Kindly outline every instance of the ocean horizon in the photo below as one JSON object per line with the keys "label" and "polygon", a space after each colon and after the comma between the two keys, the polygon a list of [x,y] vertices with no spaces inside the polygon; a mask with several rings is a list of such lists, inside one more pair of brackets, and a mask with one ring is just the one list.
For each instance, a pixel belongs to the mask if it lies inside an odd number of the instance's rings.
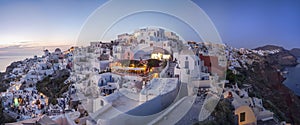
{"label": "ocean horizon", "polygon": [[0,72],[5,72],[7,66],[8,66],[12,63],[17,61],[21,61],[26,59],[27,58],[31,58],[35,56],[31,55],[33,56],[28,55],[24,55],[20,56],[21,55],[18,55],[14,56],[0,56],[0,63],[1,61],[0,66]]}

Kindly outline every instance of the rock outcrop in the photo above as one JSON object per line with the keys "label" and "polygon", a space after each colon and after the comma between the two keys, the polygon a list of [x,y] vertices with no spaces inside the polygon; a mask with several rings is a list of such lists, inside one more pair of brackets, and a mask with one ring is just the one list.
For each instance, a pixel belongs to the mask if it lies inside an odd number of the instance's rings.
{"label": "rock outcrop", "polygon": [[59,70],[55,71],[55,72],[52,77],[47,77],[45,78],[41,81],[37,83],[37,88],[38,92],[40,92],[44,94],[48,97],[49,97],[49,102],[53,104],[57,104],[57,100],[55,99],[62,97],[63,93],[67,92],[68,89],[70,85],[70,83],[64,83],[65,80],[70,76],[70,72],[68,70],[64,69],[63,70]]}
{"label": "rock outcrop", "polygon": [[253,54],[247,55],[250,57],[254,58],[254,57],[258,59],[251,65],[249,65],[248,69],[243,68],[237,69],[245,79],[241,82],[244,83],[251,84],[254,90],[250,92],[249,95],[258,97],[264,99],[264,107],[274,112],[279,119],[295,124],[300,124],[300,111],[299,113],[300,105],[300,101],[299,97],[294,94],[293,91],[286,87],[282,82],[285,80],[281,73],[278,69],[288,66],[297,65],[296,58],[284,49],[282,51],[276,54],[272,55],[264,56],[260,56]]}
{"label": "rock outcrop", "polygon": [[267,45],[260,47],[254,49],[256,50],[280,50],[281,51],[286,50],[282,47],[281,47],[273,45]]}
{"label": "rock outcrop", "polygon": [[290,52],[291,51],[285,49],[282,47],[271,45],[267,45],[265,46],[256,48],[255,50],[268,50],[270,51],[275,50],[279,50],[279,52],[274,54],[269,54],[271,55],[266,56],[266,59],[270,65],[285,66],[296,66],[298,64],[296,56]]}
{"label": "rock outcrop", "polygon": [[18,62],[14,62],[10,64],[10,65],[6,67],[6,71],[4,72],[8,73],[12,72],[14,68],[15,68],[20,64],[22,64],[22,61],[16,61]]}
{"label": "rock outcrop", "polygon": [[300,48],[294,48],[290,50],[290,53],[294,55],[295,57],[300,58]]}

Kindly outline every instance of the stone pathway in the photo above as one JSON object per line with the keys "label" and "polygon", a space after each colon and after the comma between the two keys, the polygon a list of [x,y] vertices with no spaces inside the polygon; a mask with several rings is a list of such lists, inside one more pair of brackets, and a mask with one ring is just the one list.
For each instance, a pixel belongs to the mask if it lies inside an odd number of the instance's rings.
{"label": "stone pathway", "polygon": [[180,119],[180,121],[179,121],[174,125],[191,125],[197,123],[198,121],[199,114],[204,103],[205,97],[206,96],[201,95],[200,97],[196,97],[195,101],[190,109],[185,115],[185,116]]}

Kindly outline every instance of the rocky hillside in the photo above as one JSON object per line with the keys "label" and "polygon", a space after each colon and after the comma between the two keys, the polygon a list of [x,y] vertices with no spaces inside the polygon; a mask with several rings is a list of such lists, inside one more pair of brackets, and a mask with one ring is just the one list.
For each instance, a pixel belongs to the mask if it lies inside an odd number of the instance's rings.
{"label": "rocky hillside", "polygon": [[294,55],[296,57],[300,58],[300,48],[294,48],[290,50],[290,53]]}
{"label": "rocky hillside", "polygon": [[70,83],[65,84],[64,81],[70,76],[70,72],[69,71],[64,69],[65,70],[57,70],[56,73],[54,73],[52,77],[47,77],[45,78],[41,81],[37,83],[37,88],[38,92],[40,92],[44,94],[48,97],[49,97],[49,102],[53,104],[57,104],[57,100],[55,99],[62,97],[63,93],[64,93],[68,90]]}
{"label": "rocky hillside", "polygon": [[267,60],[269,64],[274,66],[278,66],[280,67],[276,67],[281,69],[282,67],[279,66],[296,66],[298,63],[297,64],[297,59],[295,55],[294,57],[294,53],[293,55],[289,50],[287,50],[282,47],[271,45],[267,45],[265,46],[256,48],[255,50],[279,50],[279,52],[275,54],[272,54],[268,56],[266,56],[266,62]]}
{"label": "rocky hillside", "polygon": [[221,99],[218,103],[216,107],[209,118],[205,120],[194,124],[195,125],[232,125],[236,124],[236,119],[233,113],[231,112],[235,109],[234,108],[231,104],[231,101],[228,99]]}
{"label": "rocky hillside", "polygon": [[[9,82],[12,80],[8,78],[5,78],[6,72],[2,72],[4,73],[0,73],[0,92],[4,92],[8,89],[9,85]],[[4,125],[4,123],[16,122],[16,120],[12,118],[5,114],[5,112],[3,112],[4,108],[1,103],[0,106],[0,125]],[[2,103],[1,99],[2,100],[0,96],[0,103],[1,101]],[[13,67],[12,65],[11,67]]]}
{"label": "rocky hillside", "polygon": [[285,51],[279,51],[281,52],[271,55],[267,56],[266,59],[270,65],[279,66],[283,66],[281,67],[288,66],[295,66],[299,63],[297,63],[297,58],[294,56],[288,51],[284,50]]}
{"label": "rocky hillside", "polygon": [[11,73],[13,69],[17,67],[17,65],[21,64],[22,62],[20,61],[16,61],[18,62],[14,62],[12,63],[7,67],[5,72],[0,72],[0,92],[4,92],[8,89],[10,81],[14,80],[10,78],[5,78],[5,75]]}
{"label": "rocky hillside", "polygon": [[297,64],[296,62],[296,58],[287,51],[283,49],[282,51],[276,54],[267,56],[261,56],[253,54],[248,55],[249,58],[253,58],[257,59],[252,65],[248,65],[248,69],[242,68],[236,69],[241,73],[236,77],[241,77],[238,82],[249,84],[253,85],[253,90],[249,94],[256,97],[262,98],[264,103],[264,107],[274,112],[277,117],[281,120],[289,122],[295,124],[300,124],[300,99],[289,89],[282,83],[284,80],[283,76],[277,71],[287,65],[293,65]]}
{"label": "rocky hillside", "polygon": [[0,73],[0,92],[5,92],[9,86],[8,81],[4,78],[5,74],[6,73]]}
{"label": "rocky hillside", "polygon": [[8,73],[12,72],[13,69],[17,67],[17,65],[22,64],[22,61],[16,61],[18,62],[14,62],[10,64],[10,65],[6,67],[6,71],[4,72]]}
{"label": "rocky hillside", "polygon": [[[4,125],[6,123],[16,122],[16,120],[12,118],[7,115],[6,116],[4,111],[3,113],[4,108],[1,104],[0,107],[0,125]],[[0,101],[1,103],[1,99],[0,97]]]}
{"label": "rocky hillside", "polygon": [[265,45],[267,46],[264,46],[260,47],[254,49],[256,50],[279,50],[281,51],[286,50],[282,47],[281,47],[273,45]]}

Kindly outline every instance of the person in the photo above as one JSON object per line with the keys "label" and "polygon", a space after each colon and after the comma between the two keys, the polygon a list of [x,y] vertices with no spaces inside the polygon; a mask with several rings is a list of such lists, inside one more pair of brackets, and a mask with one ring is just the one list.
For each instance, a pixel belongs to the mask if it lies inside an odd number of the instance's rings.
{"label": "person", "polygon": [[38,99],[35,104],[38,105],[40,104],[40,100]]}
{"label": "person", "polygon": [[41,109],[44,109],[44,104],[41,104]]}
{"label": "person", "polygon": [[22,106],[21,114],[24,114],[25,112],[24,106]]}

